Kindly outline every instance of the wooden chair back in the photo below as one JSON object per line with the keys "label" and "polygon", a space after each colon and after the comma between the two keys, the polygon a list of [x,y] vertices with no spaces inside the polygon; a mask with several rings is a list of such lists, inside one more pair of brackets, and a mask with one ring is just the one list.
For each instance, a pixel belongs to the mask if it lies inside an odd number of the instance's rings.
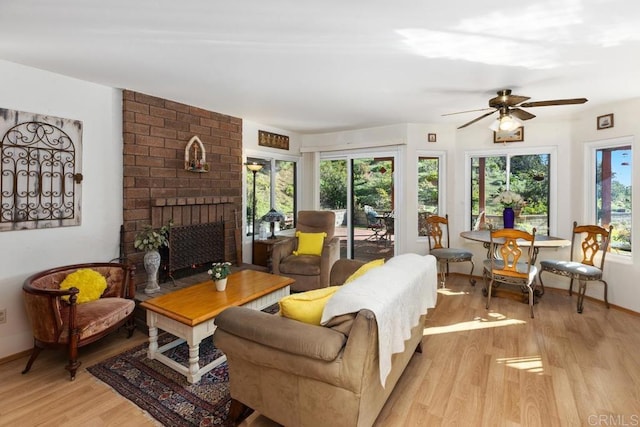
{"label": "wooden chair back", "polygon": [[[427,231],[429,247],[430,251],[434,249],[449,248],[449,235],[448,216],[446,213],[444,217],[436,215],[428,215],[426,220],[427,224]],[[445,239],[445,233],[446,235],[446,242]]]}
{"label": "wooden chair back", "polygon": [[[610,239],[613,227],[610,225],[608,229],[597,225],[579,225],[574,220],[573,229],[571,255],[571,261],[574,261],[574,256],[579,253],[580,261],[583,264],[596,267],[603,270],[606,253],[608,252],[609,248]],[[599,251],[603,252],[598,265],[595,265],[595,258]],[[581,246],[579,251],[576,249],[578,244]]]}
{"label": "wooden chair back", "polygon": [[[520,279],[528,283],[534,252],[534,246],[536,229],[534,228],[531,233],[522,230],[514,229],[496,229],[490,231],[491,275],[514,279]],[[526,263],[527,267],[526,272],[518,268],[518,263]]]}

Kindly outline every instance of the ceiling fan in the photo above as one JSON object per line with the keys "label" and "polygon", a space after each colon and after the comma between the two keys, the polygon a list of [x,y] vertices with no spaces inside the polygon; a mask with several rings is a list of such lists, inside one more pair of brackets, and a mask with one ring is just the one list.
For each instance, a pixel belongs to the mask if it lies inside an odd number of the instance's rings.
{"label": "ceiling fan", "polygon": [[499,111],[499,117],[489,128],[495,131],[499,130],[506,131],[511,131],[523,125],[521,121],[531,119],[537,116],[522,109],[535,107],[561,105],[580,104],[587,102],[586,98],[563,99],[532,102],[524,102],[530,99],[530,97],[516,95],[512,95],[511,89],[504,89],[497,92],[497,96],[489,100],[489,108],[445,114],[443,116],[479,111],[490,109],[494,110],[484,114],[458,127],[460,129],[468,126]]}

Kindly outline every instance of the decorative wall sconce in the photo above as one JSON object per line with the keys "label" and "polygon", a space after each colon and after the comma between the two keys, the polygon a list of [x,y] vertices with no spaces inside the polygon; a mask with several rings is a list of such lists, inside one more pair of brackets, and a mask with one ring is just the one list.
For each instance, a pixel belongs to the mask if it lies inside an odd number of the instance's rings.
{"label": "decorative wall sconce", "polygon": [[209,166],[206,160],[206,154],[204,146],[200,139],[196,136],[193,136],[188,143],[185,149],[185,170],[201,173],[209,171]]}

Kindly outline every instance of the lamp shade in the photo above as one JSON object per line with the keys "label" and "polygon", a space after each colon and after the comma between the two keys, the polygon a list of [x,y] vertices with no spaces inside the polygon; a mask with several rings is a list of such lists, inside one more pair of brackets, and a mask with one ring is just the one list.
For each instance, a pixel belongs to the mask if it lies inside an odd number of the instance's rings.
{"label": "lamp shade", "polygon": [[256,162],[247,162],[245,164],[250,171],[255,172],[256,172],[262,169],[264,165],[260,163]]}
{"label": "lamp shade", "polygon": [[272,208],[269,212],[262,217],[262,220],[270,223],[271,233],[270,239],[276,239],[275,232],[275,223],[282,221],[285,219],[283,214],[279,212]]}
{"label": "lamp shade", "polygon": [[262,218],[263,221],[271,223],[283,221],[285,219],[283,214],[279,212],[272,208],[270,211],[265,214]]}

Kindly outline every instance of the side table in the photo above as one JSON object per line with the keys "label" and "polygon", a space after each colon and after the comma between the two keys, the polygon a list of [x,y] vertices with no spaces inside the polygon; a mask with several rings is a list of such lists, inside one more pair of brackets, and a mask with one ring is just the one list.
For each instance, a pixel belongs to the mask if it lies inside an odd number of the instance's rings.
{"label": "side table", "polygon": [[268,268],[268,272],[272,272],[272,256],[273,248],[277,245],[290,240],[293,237],[283,236],[278,236],[274,239],[255,240],[253,249],[254,253],[254,264],[263,266]]}

